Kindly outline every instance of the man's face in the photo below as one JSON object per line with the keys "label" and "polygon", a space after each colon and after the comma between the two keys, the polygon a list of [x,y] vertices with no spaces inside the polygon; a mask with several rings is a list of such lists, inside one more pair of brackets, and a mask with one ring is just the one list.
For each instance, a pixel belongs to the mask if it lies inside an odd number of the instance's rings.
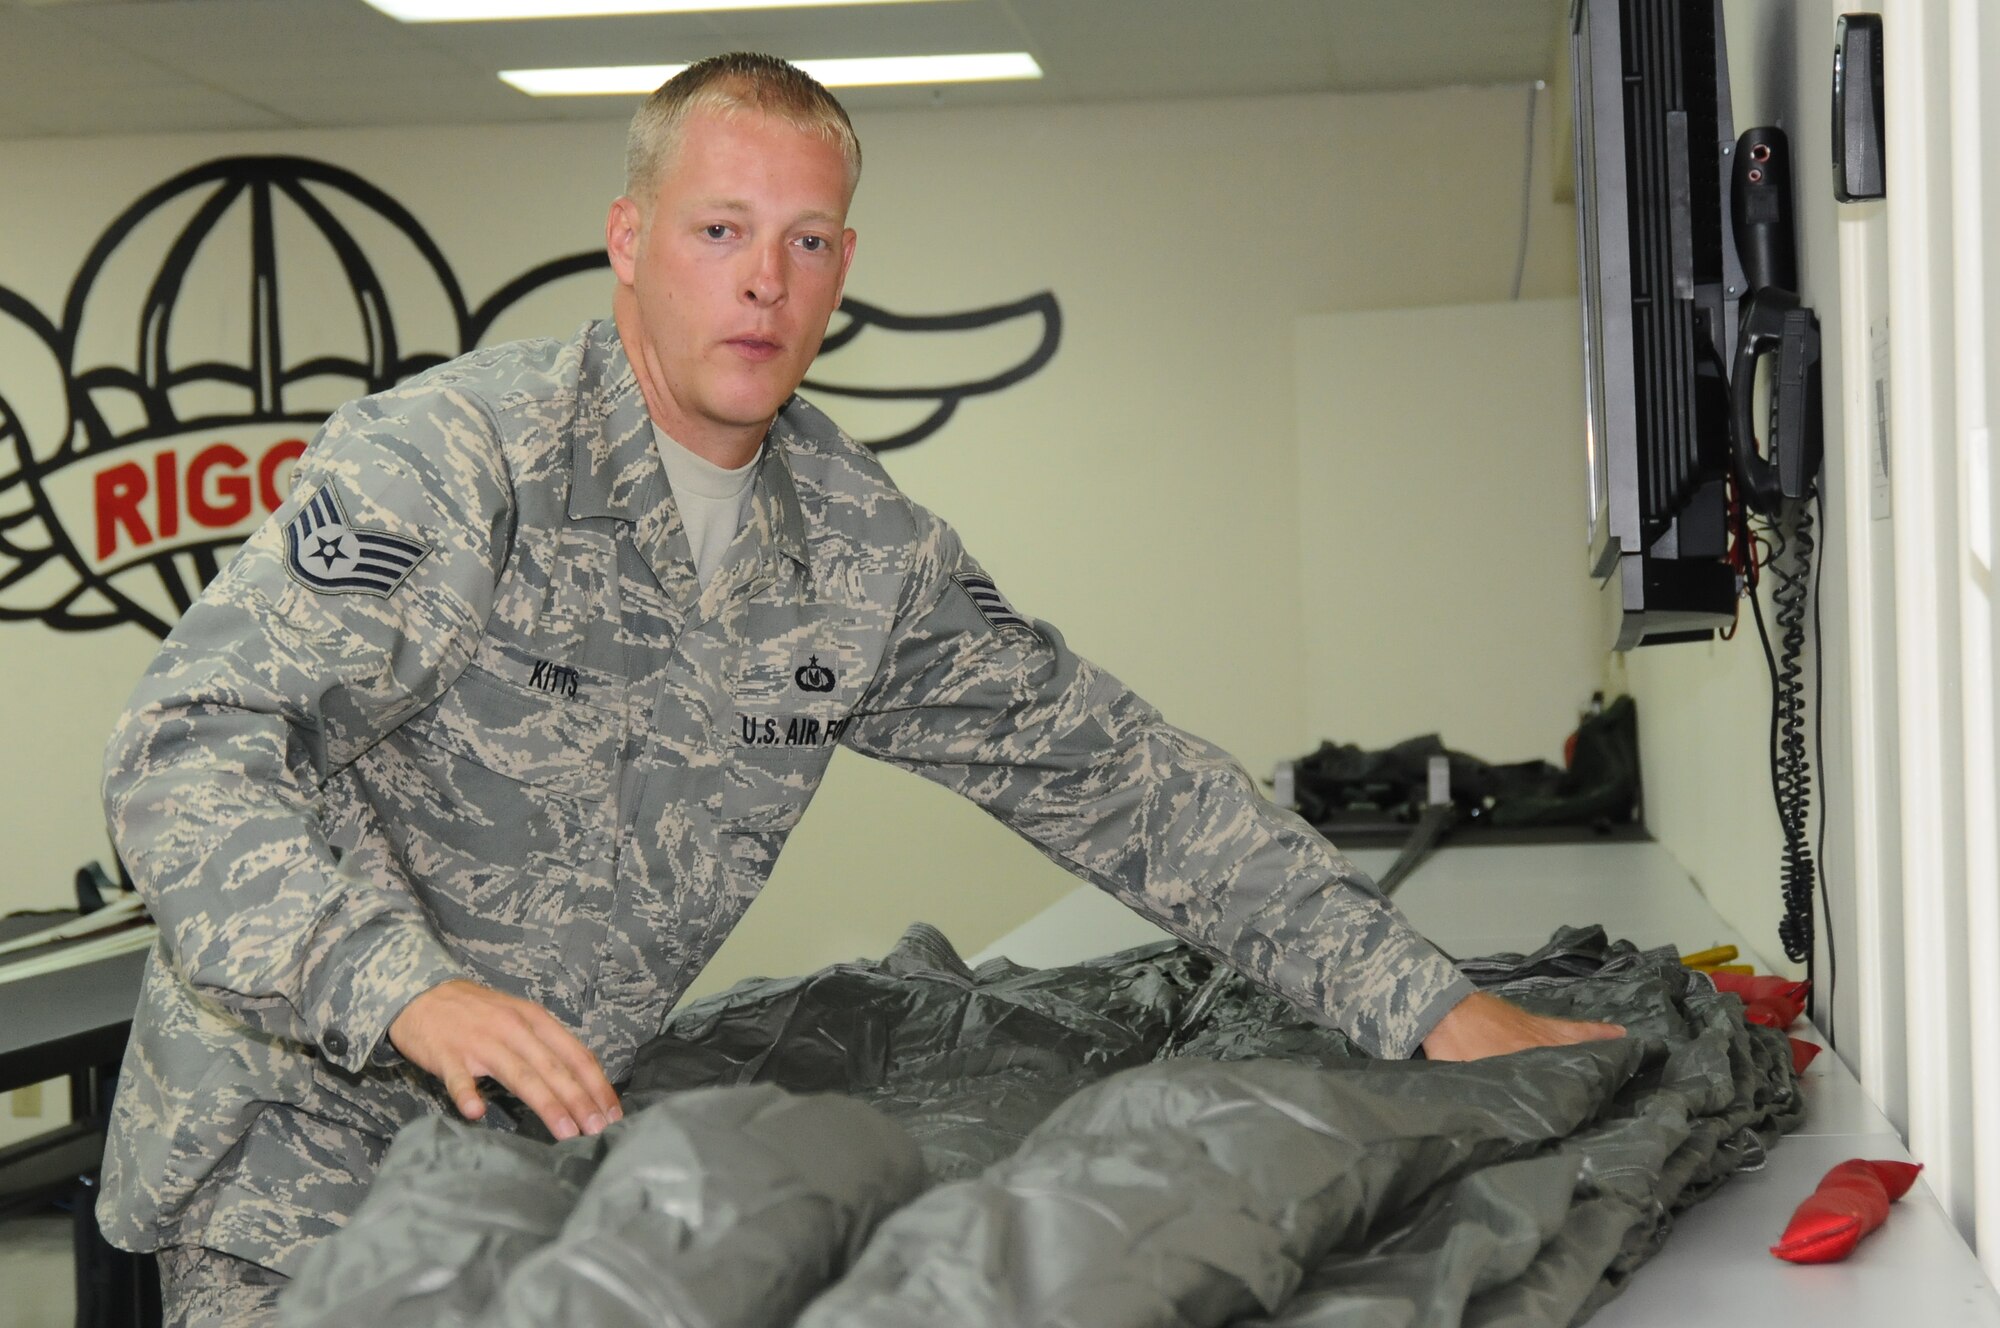
{"label": "man's face", "polygon": [[679,150],[664,170],[647,218],[628,197],[614,203],[607,228],[607,249],[620,286],[615,299],[617,322],[652,413],[668,434],[692,450],[746,459],[769,422],[804,377],[837,306],[854,250],[855,233],[843,226],[849,197],[845,161],[834,144],[754,113],[725,117],[700,112],[688,120]]}

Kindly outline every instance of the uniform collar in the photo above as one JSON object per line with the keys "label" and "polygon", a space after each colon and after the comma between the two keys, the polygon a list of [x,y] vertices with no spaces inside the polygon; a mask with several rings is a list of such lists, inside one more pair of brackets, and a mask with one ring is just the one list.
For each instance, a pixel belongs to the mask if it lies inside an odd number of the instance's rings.
{"label": "uniform collar", "polygon": [[663,469],[654,450],[651,425],[644,400],[612,319],[605,318],[584,329],[568,508],[571,518],[608,516],[635,523],[665,500],[668,491]]}
{"label": "uniform collar", "polygon": [[[568,509],[573,518],[608,516],[656,530],[662,542],[680,531],[678,513],[661,511],[670,501],[670,491],[643,396],[612,319],[601,320],[585,331],[579,386],[578,427],[575,432]],[[796,398],[782,410],[766,437],[745,525],[758,529],[761,545],[808,567],[804,518],[788,454],[797,432],[787,417]]]}
{"label": "uniform collar", "polygon": [[751,508],[745,523],[760,525],[764,532],[766,545],[804,567],[809,567],[803,515],[790,458],[796,432],[785,416],[798,398],[794,397],[778,415],[766,437],[759,473],[752,487]]}

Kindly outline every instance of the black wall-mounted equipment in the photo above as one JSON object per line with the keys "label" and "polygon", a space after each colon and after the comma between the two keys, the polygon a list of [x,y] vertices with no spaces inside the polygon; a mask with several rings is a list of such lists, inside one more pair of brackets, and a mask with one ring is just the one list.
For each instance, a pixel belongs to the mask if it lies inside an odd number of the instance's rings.
{"label": "black wall-mounted equipment", "polygon": [[1734,623],[1739,584],[1728,559],[1730,528],[1727,486],[1731,465],[1728,369],[1737,337],[1737,302],[1747,289],[1726,216],[1734,141],[1720,0],[1574,0],[1571,16],[1590,473],[1592,572],[1613,585],[1622,605],[1616,648],[1706,638]]}
{"label": "black wall-mounted equipment", "polygon": [[1832,138],[1835,196],[1844,203],[1884,198],[1886,190],[1882,20],[1879,14],[1845,14],[1837,21],[1832,90]]}

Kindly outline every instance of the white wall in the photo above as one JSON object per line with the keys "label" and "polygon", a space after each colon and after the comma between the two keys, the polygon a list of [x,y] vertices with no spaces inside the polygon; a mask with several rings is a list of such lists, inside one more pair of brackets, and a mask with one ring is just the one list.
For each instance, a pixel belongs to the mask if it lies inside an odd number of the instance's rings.
{"label": "white wall", "polygon": [[1328,315],[1302,319],[1298,336],[1300,568],[1306,651],[1307,732],[1373,748],[1434,730],[1452,747],[1498,762],[1542,758],[1560,763],[1565,740],[1602,679],[1608,637],[1590,577],[1578,422],[1584,413],[1577,302],[1563,299]]}

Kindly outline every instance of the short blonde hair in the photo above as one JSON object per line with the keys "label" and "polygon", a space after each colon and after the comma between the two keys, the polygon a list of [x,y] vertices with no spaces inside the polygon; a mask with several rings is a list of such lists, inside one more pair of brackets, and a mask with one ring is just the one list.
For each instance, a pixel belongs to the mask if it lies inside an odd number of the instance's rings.
{"label": "short blonde hair", "polygon": [[691,65],[650,94],[631,120],[626,148],[626,195],[649,211],[660,180],[681,142],[688,118],[699,110],[727,116],[752,112],[775,117],[802,132],[822,138],[837,148],[845,159],[850,196],[858,183],[861,167],[861,148],[844,108],[825,87],[791,63],[769,55],[740,52],[711,57]]}

